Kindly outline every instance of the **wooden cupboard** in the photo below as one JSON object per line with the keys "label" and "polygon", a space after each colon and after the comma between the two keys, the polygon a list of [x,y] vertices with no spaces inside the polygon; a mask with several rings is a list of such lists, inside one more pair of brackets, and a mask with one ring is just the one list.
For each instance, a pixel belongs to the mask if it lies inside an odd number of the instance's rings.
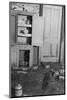
{"label": "wooden cupboard", "polygon": [[[17,11],[12,10],[10,14],[10,45],[14,45],[13,46],[13,47],[11,46],[11,60],[13,64],[14,62],[18,65],[16,66],[19,66],[19,52],[20,48],[22,50],[30,50],[30,58],[29,63],[30,67],[38,63],[38,61],[41,62],[58,62],[59,60],[60,44],[61,34],[61,30],[62,14],[62,6],[56,6],[48,5],[44,5],[41,7],[43,11],[42,11],[43,13],[39,16],[38,14],[38,16],[34,13],[27,12]],[[21,41],[20,45],[19,42],[17,40],[16,22],[17,19],[15,18],[20,14],[22,16],[31,16],[32,18],[32,24],[31,28],[32,26],[31,37],[31,42],[30,44],[26,44],[24,45],[22,41],[22,38]],[[28,35],[25,35],[21,36],[21,38],[24,37],[28,38]],[[30,27],[28,24],[28,26],[26,25],[22,27]],[[13,57],[14,55],[14,59]]]}
{"label": "wooden cupboard", "polygon": [[[10,62],[12,66],[20,67],[19,66],[23,64],[21,63],[20,65],[20,62],[23,62],[23,58],[24,59],[28,57],[23,57],[25,58],[21,57],[26,54],[28,53],[25,53],[29,51],[29,56],[28,60],[29,58],[29,65],[27,66],[31,66],[30,67],[34,65],[37,65],[38,63],[38,47],[40,44],[36,46],[35,43],[34,39],[35,37],[36,36],[32,34],[34,34],[35,20],[36,22],[35,17],[37,20],[37,22],[40,27],[39,19],[38,14],[37,16],[35,12],[32,13],[32,12],[21,11],[10,9],[10,49],[11,47],[10,51],[11,57],[10,56],[11,61]],[[26,32],[28,31],[23,29],[31,29],[30,33],[29,31],[30,34],[29,34]],[[26,23],[22,21],[23,18],[23,21],[26,17],[28,20],[26,20]],[[41,33],[41,32],[43,25],[40,29],[40,35]],[[37,43],[36,44],[38,44],[40,40],[38,39]],[[36,30],[35,34],[37,32]],[[28,41],[31,40],[30,42]],[[25,31],[26,33],[24,33]],[[33,55],[34,53],[34,57]],[[23,55],[21,56],[19,55]],[[23,32],[20,32],[21,31]],[[42,39],[42,36],[41,37]]]}

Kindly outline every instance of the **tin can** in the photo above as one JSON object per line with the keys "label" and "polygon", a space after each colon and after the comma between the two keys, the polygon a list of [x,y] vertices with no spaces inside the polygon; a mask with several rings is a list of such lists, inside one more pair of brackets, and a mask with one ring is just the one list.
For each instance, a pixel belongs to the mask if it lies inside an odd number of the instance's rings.
{"label": "tin can", "polygon": [[23,93],[22,88],[23,87],[19,84],[18,83],[15,87],[15,96],[18,96],[16,97],[21,96],[22,96],[22,91]]}

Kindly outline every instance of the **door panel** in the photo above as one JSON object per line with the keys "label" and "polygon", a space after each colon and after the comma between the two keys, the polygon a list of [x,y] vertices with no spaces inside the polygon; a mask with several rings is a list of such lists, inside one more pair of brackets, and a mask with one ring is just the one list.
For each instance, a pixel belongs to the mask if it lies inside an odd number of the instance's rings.
{"label": "door panel", "polygon": [[44,27],[43,29],[44,25],[44,17],[41,17],[33,16],[33,22],[32,35],[32,45],[35,46],[42,46],[43,44],[43,31]]}
{"label": "door panel", "polygon": [[44,40],[46,40],[50,38],[50,28],[51,24],[50,26],[51,22],[51,8],[49,8],[45,6],[44,8],[43,6],[43,16],[45,17],[44,30]]}
{"label": "door panel", "polygon": [[52,8],[51,21],[51,33],[50,38],[53,39],[58,39],[58,30],[59,18],[59,13],[58,8],[56,11],[55,7],[53,10]]}
{"label": "door panel", "polygon": [[57,57],[57,44],[55,43],[53,44],[51,44],[50,48],[51,46],[51,56],[53,57]]}
{"label": "door panel", "polygon": [[50,56],[50,44],[46,42],[44,47],[41,47],[41,56]]}
{"label": "door panel", "polygon": [[[50,38],[52,39],[51,43],[52,41],[52,45],[53,47],[51,48],[54,48],[54,46],[58,46],[56,47],[55,48],[57,48],[53,50],[55,50],[56,50],[57,54],[56,58],[57,57],[59,57],[59,52],[60,46],[60,42],[61,28],[61,22],[62,12],[62,8],[58,7],[54,8],[52,10],[51,25],[51,36],[50,34],[51,37]],[[55,51],[53,51],[51,51],[53,52]]]}

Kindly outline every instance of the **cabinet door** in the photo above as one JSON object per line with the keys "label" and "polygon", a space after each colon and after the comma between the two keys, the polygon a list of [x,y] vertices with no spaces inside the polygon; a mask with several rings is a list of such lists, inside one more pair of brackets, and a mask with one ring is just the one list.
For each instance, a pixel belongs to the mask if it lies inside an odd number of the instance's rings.
{"label": "cabinet door", "polygon": [[44,47],[41,48],[41,60],[43,61],[47,61],[54,62],[59,60],[59,56],[60,44],[60,40],[61,26],[61,22],[62,12],[62,8],[58,6],[54,6],[44,5],[43,8],[43,16],[45,16],[45,20],[44,31]]}
{"label": "cabinet door", "polygon": [[16,38],[15,34],[16,36],[15,31],[15,26],[16,28],[15,23],[15,16],[11,15],[10,16],[10,35],[9,33],[10,37],[10,44],[14,44],[15,42],[15,36]]}
{"label": "cabinet door", "polygon": [[33,16],[33,20],[32,31],[32,45],[35,46],[42,46],[43,44],[43,31],[44,27],[43,29],[44,25],[44,17],[41,17]]}
{"label": "cabinet door", "polygon": [[17,68],[17,52],[16,47],[11,47],[11,52],[10,50],[11,54],[10,52],[11,58],[10,56],[11,64],[11,65],[15,67],[16,66]]}

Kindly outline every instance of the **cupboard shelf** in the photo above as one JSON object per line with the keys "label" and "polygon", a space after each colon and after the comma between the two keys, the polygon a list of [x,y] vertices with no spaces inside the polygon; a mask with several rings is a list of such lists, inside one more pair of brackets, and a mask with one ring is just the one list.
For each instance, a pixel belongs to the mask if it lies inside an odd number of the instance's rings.
{"label": "cupboard shelf", "polygon": [[17,28],[16,26],[17,33],[17,37],[16,35],[17,39],[16,38],[17,42],[18,43],[26,44],[29,45],[27,44],[31,45],[32,43],[32,16],[31,15],[27,15],[23,14],[22,16],[22,14],[18,14],[16,18],[18,18],[16,20],[16,24]]}
{"label": "cupboard shelf", "polygon": [[28,25],[27,24],[23,25],[17,25],[17,27],[32,27],[32,25]]}
{"label": "cupboard shelf", "polygon": [[32,37],[32,35],[30,34],[18,34],[19,37]]}

